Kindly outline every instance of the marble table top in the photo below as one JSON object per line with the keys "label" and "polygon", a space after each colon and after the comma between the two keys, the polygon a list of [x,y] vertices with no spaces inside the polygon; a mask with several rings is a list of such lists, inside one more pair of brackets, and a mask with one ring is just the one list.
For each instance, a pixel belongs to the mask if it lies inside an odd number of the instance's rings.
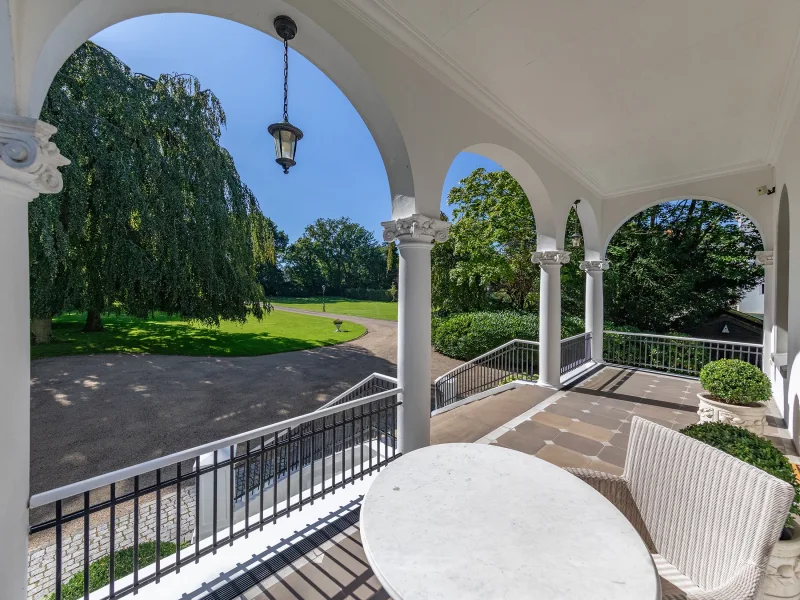
{"label": "marble table top", "polygon": [[396,460],[376,477],[363,501],[360,522],[363,548],[376,576],[393,600],[473,599],[592,600],[657,600],[660,596],[659,582],[649,551],[627,519],[597,491],[564,470],[538,458],[504,448],[480,444],[446,444],[419,449]]}

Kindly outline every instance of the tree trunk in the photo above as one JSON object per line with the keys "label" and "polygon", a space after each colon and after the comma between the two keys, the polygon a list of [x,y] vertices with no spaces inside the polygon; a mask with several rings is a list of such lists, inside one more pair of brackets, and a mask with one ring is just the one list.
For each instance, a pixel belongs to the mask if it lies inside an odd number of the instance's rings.
{"label": "tree trunk", "polygon": [[45,318],[31,318],[31,331],[34,337],[34,344],[48,344],[51,340],[52,318],[49,317]]}
{"label": "tree trunk", "polygon": [[101,318],[101,315],[99,311],[89,310],[87,313],[86,323],[82,331],[85,333],[94,332],[100,332],[104,330]]}

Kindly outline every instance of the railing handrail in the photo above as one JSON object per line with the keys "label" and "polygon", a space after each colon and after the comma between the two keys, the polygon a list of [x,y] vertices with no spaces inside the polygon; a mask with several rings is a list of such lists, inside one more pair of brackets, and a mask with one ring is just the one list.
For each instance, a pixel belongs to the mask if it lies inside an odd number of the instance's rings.
{"label": "railing handrail", "polygon": [[585,339],[587,335],[590,335],[590,332],[584,332],[567,338],[561,339],[561,343],[567,342],[578,339]]}
{"label": "railing handrail", "polygon": [[509,346],[516,343],[524,343],[538,346],[540,344],[534,341],[519,339],[513,339],[489,351],[461,364],[440,376],[434,381],[434,384],[458,371],[470,366],[476,362]]}
{"label": "railing handrail", "polygon": [[367,383],[373,379],[381,379],[390,383],[398,384],[397,378],[374,372],[349,388],[316,410],[315,413],[334,405],[346,396],[354,391],[359,387]]}
{"label": "railing handrail", "polygon": [[655,334],[632,332],[624,332],[608,330],[604,330],[604,334],[620,335],[646,337],[661,339],[676,340],[694,342],[699,342],[721,344],[726,344],[740,346],[763,348],[763,344],[710,339]]}
{"label": "railing handrail", "polygon": [[32,495],[29,500],[29,509],[33,509],[114,483],[176,464],[188,460],[194,459],[201,455],[223,449],[262,436],[266,436],[287,429],[291,429],[312,421],[401,393],[403,389],[399,387],[338,405],[305,414],[243,433],[178,452],[70,484],[44,492]]}

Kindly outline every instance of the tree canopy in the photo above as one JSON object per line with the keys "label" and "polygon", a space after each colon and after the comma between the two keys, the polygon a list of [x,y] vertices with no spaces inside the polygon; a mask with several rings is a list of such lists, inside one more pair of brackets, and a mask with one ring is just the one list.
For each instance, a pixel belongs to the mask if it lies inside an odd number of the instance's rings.
{"label": "tree canopy", "polygon": [[396,278],[396,261],[393,254],[392,264],[388,265],[386,245],[377,243],[373,234],[360,225],[343,217],[336,219],[318,219],[306,227],[303,235],[287,248],[284,258],[286,276],[295,288],[312,295],[321,293],[324,284],[326,293],[336,295],[348,295],[348,290],[387,289]]}
{"label": "tree canopy", "polygon": [[[763,269],[753,262],[754,253],[761,248],[761,238],[752,223],[729,206],[705,201],[685,200],[662,204],[645,210],[623,225],[613,238],[606,255],[613,265],[605,277],[605,313],[609,322],[655,332],[679,331],[697,324],[736,303],[763,276]],[[536,225],[525,192],[507,171],[488,172],[478,168],[449,192],[447,201],[453,208],[454,221],[448,242],[433,247],[432,302],[440,312],[463,312],[487,308],[537,311],[538,303],[539,268],[529,260],[536,247]],[[582,240],[577,248],[567,245],[573,260],[561,269],[563,315],[583,318],[585,277],[578,267],[583,255]],[[566,241],[581,230],[577,212],[572,209],[567,222]]]}
{"label": "tree canopy", "polygon": [[243,321],[250,312],[260,317],[262,293],[255,276],[256,265],[274,261],[273,232],[252,191],[242,182],[230,154],[219,144],[226,117],[218,98],[191,75],[161,75],[157,80],[134,73],[111,53],[88,41],[70,57],[57,75],[45,101],[41,117],[59,128],[54,140],[73,163],[63,170],[65,185],[61,194],[40,197],[29,205],[32,317],[48,318],[64,310],[88,311],[87,328],[97,328],[101,312],[114,308],[136,316],[161,311],[217,325],[220,319]]}
{"label": "tree canopy", "polygon": [[606,318],[614,323],[631,325],[643,330],[659,332],[677,331],[697,324],[734,304],[763,277],[763,269],[752,260],[756,251],[762,249],[762,240],[755,226],[735,209],[719,203],[697,200],[683,200],[661,204],[644,210],[624,224],[612,238],[606,255],[613,265],[604,277]]}

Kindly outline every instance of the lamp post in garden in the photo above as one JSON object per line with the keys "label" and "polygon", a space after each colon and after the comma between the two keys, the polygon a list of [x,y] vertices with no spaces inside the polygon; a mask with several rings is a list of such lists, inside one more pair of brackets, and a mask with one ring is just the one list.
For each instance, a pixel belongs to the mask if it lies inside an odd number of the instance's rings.
{"label": "lamp post in garden", "polygon": [[323,301],[322,304],[322,311],[325,312],[326,312],[325,293],[326,289],[326,285],[324,283],[322,286]]}

